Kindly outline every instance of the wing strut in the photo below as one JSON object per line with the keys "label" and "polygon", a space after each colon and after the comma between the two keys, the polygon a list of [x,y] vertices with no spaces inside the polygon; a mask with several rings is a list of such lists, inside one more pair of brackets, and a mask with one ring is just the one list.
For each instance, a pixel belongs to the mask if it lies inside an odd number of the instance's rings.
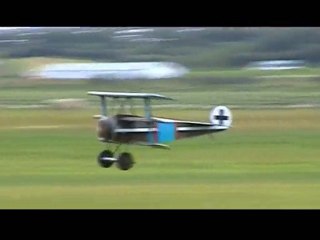
{"label": "wing strut", "polygon": [[[150,131],[153,126],[152,127],[152,122],[150,121],[151,119],[151,101],[149,97],[148,97],[144,99],[145,112],[145,116],[147,120],[149,120],[148,126],[149,124],[149,127]],[[147,135],[147,140],[149,144],[152,144],[154,142],[153,138],[153,134],[152,132],[148,132]]]}
{"label": "wing strut", "polygon": [[151,118],[151,102],[150,98],[145,98],[144,101],[145,105],[144,103],[145,107],[145,116],[149,121]]}
{"label": "wing strut", "polygon": [[100,95],[102,96],[100,96],[101,100],[101,115],[103,116],[107,116],[107,107],[106,100],[105,96]]}

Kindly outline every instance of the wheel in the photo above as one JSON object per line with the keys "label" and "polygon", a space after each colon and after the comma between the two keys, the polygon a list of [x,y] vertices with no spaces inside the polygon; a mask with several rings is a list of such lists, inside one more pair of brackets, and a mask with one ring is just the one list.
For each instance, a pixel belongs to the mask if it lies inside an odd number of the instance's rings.
{"label": "wheel", "polygon": [[133,157],[130,153],[125,152],[121,154],[120,155],[116,163],[117,167],[122,170],[127,170],[133,167],[134,162]]}
{"label": "wheel", "polygon": [[103,151],[99,154],[97,158],[98,162],[101,167],[107,168],[111,167],[114,161],[106,160],[102,159],[106,157],[113,157],[113,153],[109,150],[105,150]]}

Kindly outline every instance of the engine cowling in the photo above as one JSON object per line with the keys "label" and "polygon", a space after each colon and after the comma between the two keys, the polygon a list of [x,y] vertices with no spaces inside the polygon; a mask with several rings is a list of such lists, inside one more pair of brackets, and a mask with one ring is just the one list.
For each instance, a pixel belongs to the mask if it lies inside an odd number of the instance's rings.
{"label": "engine cowling", "polygon": [[112,117],[103,117],[99,119],[97,128],[97,132],[98,138],[102,141],[108,141],[112,140],[115,136],[116,121],[117,120]]}

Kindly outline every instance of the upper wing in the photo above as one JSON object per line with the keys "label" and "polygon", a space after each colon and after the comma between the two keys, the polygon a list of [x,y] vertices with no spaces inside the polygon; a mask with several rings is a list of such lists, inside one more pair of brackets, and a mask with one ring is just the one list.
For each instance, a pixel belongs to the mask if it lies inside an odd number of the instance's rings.
{"label": "upper wing", "polygon": [[116,98],[147,98],[162,99],[173,100],[172,98],[164,96],[159,94],[147,93],[136,93],[118,92],[105,92],[93,91],[89,91],[88,94],[91,95],[107,97]]}

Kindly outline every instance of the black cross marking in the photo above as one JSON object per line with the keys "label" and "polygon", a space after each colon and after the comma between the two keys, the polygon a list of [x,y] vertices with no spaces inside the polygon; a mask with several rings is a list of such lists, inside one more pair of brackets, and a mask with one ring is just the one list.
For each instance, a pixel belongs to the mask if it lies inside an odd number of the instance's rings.
{"label": "black cross marking", "polygon": [[224,110],[222,109],[219,110],[219,115],[216,115],[214,116],[216,120],[219,120],[219,125],[223,125],[223,121],[226,120],[228,120],[228,116],[225,116],[224,114]]}

